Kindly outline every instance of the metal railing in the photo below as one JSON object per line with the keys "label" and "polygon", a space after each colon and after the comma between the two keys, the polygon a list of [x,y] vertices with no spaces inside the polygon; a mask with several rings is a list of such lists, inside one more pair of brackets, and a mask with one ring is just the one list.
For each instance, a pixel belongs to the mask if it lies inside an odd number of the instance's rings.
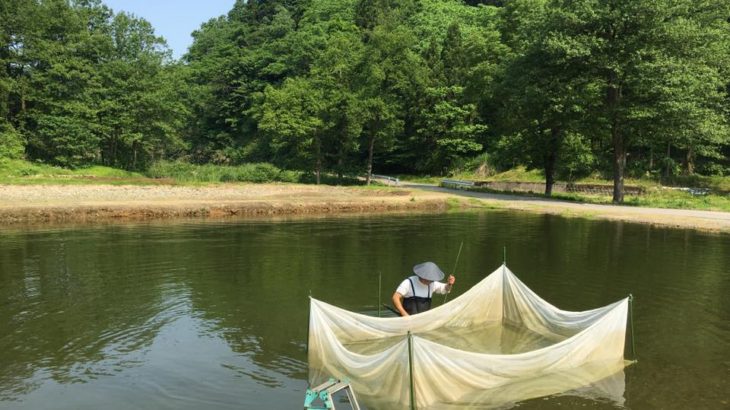
{"label": "metal railing", "polygon": [[389,183],[396,185],[399,185],[400,182],[398,178],[382,175],[375,174],[371,174],[371,179],[375,179],[379,180],[386,181]]}
{"label": "metal railing", "polygon": [[457,180],[449,179],[443,179],[440,184],[443,187],[449,188],[462,189],[475,186],[475,183],[472,181]]}

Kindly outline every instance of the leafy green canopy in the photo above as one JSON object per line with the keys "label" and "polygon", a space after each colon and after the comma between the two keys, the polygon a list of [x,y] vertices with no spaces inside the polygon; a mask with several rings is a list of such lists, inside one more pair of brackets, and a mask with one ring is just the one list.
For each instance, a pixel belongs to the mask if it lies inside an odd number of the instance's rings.
{"label": "leafy green canopy", "polygon": [[152,160],[185,148],[179,131],[187,109],[177,95],[178,85],[174,66],[164,64],[170,60],[164,40],[156,36],[149,22],[126,14],[115,14],[98,0],[73,1],[55,0],[38,1],[19,0],[0,3],[0,63],[0,132],[3,136],[0,146],[0,156],[21,156],[17,145],[22,144],[27,158],[73,167],[97,163],[127,168],[142,168]]}
{"label": "leafy green canopy", "polygon": [[98,0],[17,0],[0,4],[0,156],[35,160],[75,167],[96,164],[141,170],[159,159],[178,158],[189,162],[235,165],[266,162],[283,169],[338,176],[378,173],[446,174],[467,166],[480,166],[473,158],[488,158],[498,168],[526,166],[543,172],[548,195],[555,179],[570,179],[597,173],[614,179],[614,202],[622,202],[624,176],[673,176],[679,173],[727,174],[730,170],[729,88],[730,46],[730,3],[711,0],[513,0],[501,1],[411,0],[238,0],[228,14],[206,22],[192,34],[195,40],[181,61],[172,61],[165,45],[146,21],[126,14],[115,14]]}
{"label": "leafy green canopy", "polygon": [[[265,12],[257,2],[238,4],[226,18],[212,20],[195,33],[195,42],[186,57],[200,98],[195,105],[201,109],[190,139],[197,159],[204,162],[271,161],[281,166],[340,173],[357,173],[365,164],[369,170],[444,173],[460,158],[480,152],[486,126],[477,109],[483,94],[474,88],[484,83],[483,75],[496,62],[483,60],[494,57],[501,48],[498,41],[491,45],[486,39],[498,39],[493,9],[467,6],[457,2],[392,0],[327,1],[314,0],[293,5],[280,2],[268,2]],[[442,54],[447,63],[440,64]]]}

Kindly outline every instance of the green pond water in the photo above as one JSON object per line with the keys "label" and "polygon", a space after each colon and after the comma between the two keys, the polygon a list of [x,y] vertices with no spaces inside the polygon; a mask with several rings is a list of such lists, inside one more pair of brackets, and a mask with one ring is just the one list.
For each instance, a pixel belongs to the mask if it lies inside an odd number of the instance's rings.
{"label": "green pond water", "polygon": [[500,266],[506,246],[509,269],[543,298],[564,310],[584,310],[602,306],[633,293],[636,364],[626,367],[616,382],[622,397],[619,401],[575,391],[517,403],[521,409],[575,408],[688,409],[730,408],[730,235],[499,211],[477,213],[313,219],[122,224],[43,228],[0,228],[0,409],[301,409],[307,384],[308,295],[349,310],[377,314],[379,278],[382,274],[382,300],[386,301],[414,264],[430,259],[451,272],[462,240],[454,297]]}

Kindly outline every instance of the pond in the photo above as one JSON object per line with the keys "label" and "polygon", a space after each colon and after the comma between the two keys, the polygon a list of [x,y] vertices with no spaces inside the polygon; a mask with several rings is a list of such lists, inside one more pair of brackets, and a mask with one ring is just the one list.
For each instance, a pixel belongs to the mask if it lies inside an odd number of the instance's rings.
{"label": "pond", "polygon": [[602,306],[633,293],[636,363],[626,368],[622,376],[624,403],[573,393],[519,402],[520,408],[539,409],[585,406],[596,408],[730,408],[730,235],[500,211],[375,217],[123,224],[49,228],[3,228],[0,237],[0,409],[205,409],[302,408],[308,370],[306,350],[309,295],[349,310],[377,314],[380,276],[383,302],[416,263],[432,260],[448,273],[454,268],[461,244],[454,298],[501,265],[506,247],[507,266],[524,282],[546,300],[565,310],[584,310]]}

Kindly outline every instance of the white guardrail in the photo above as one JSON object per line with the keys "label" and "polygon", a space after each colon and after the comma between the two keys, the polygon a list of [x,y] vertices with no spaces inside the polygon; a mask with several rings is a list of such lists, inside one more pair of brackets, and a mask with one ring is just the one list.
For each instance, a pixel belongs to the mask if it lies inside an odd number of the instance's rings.
{"label": "white guardrail", "polygon": [[399,180],[398,178],[382,175],[375,174],[371,174],[371,179],[376,179],[378,180],[385,181],[390,184],[399,185]]}
{"label": "white guardrail", "polygon": [[470,187],[474,187],[475,185],[473,181],[468,181],[448,179],[444,179],[440,182],[442,187],[458,189],[464,189]]}

